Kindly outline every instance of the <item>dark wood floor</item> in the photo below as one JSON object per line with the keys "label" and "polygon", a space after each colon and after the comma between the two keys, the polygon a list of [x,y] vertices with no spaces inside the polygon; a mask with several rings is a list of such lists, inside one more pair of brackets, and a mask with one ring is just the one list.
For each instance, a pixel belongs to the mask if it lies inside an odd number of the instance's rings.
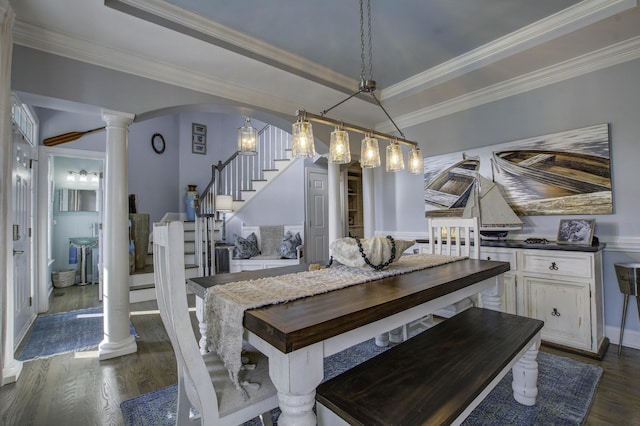
{"label": "dark wood floor", "polygon": [[[175,360],[172,349],[167,339],[155,302],[142,302],[131,305],[131,319],[139,336],[137,353],[101,362],[97,360],[96,353],[66,354],[44,359],[25,362],[18,382],[0,388],[0,425],[123,425],[123,419],[118,405],[123,401],[177,382]],[[605,370],[585,425],[640,425],[640,350],[624,348],[621,357],[617,357],[617,346],[611,345],[603,361],[599,361],[543,347],[545,351],[602,366]],[[99,305],[96,286],[73,287],[55,290],[51,298],[50,313],[61,312]]]}

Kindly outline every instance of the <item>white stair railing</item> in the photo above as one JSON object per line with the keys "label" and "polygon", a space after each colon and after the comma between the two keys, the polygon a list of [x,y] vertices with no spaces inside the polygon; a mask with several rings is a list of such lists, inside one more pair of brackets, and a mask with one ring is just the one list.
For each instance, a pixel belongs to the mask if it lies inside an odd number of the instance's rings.
{"label": "white stair railing", "polygon": [[201,275],[212,275],[215,271],[215,233],[218,229],[221,218],[217,216],[215,208],[215,194],[222,194],[231,195],[234,201],[243,201],[242,191],[253,191],[253,181],[265,181],[265,172],[279,169],[275,162],[289,158],[287,152],[291,146],[291,134],[279,128],[267,124],[258,134],[257,155],[250,156],[240,155],[236,152],[224,162],[219,161],[218,164],[212,165],[212,179],[199,197],[195,223],[196,233],[196,253],[202,253],[198,260],[199,271]]}

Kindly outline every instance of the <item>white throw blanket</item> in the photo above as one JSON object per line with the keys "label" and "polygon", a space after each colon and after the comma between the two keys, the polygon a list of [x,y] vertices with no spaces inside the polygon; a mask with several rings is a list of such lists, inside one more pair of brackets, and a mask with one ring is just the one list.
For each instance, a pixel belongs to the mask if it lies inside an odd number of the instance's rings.
{"label": "white throw blanket", "polygon": [[285,302],[350,286],[432,267],[465,259],[466,257],[435,255],[431,254],[416,254],[403,256],[383,271],[375,271],[370,268],[358,268],[338,265],[323,269],[245,281],[240,281],[212,287],[207,290],[205,297],[205,314],[207,325],[207,335],[214,349],[220,356],[229,372],[231,379],[242,393],[247,394],[239,385],[238,374],[242,366],[241,356],[243,333],[243,318],[245,310],[272,304]]}

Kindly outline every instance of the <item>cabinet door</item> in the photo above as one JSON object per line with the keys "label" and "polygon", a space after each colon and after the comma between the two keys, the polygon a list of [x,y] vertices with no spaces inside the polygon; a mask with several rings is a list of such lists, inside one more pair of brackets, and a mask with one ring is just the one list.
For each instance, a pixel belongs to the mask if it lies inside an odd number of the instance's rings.
{"label": "cabinet door", "polygon": [[533,277],[524,275],[523,279],[528,301],[528,316],[542,320],[545,324],[541,334],[543,340],[586,350],[591,350],[591,329],[590,300],[589,283],[581,282],[573,282]]}
{"label": "cabinet door", "polygon": [[518,314],[517,294],[516,281],[516,276],[509,273],[504,273],[504,287],[503,302],[503,306],[502,310],[507,313],[514,314]]}

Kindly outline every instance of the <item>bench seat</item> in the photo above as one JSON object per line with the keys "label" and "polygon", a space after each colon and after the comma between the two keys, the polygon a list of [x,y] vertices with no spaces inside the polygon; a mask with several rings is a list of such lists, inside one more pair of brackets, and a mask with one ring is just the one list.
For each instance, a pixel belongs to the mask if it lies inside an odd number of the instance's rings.
{"label": "bench seat", "polygon": [[383,425],[457,424],[466,418],[513,366],[514,372],[514,396],[519,403],[534,405],[537,394],[537,354],[540,342],[540,331],[545,323],[539,320],[473,307],[323,383],[318,387],[316,395],[319,424]]}

